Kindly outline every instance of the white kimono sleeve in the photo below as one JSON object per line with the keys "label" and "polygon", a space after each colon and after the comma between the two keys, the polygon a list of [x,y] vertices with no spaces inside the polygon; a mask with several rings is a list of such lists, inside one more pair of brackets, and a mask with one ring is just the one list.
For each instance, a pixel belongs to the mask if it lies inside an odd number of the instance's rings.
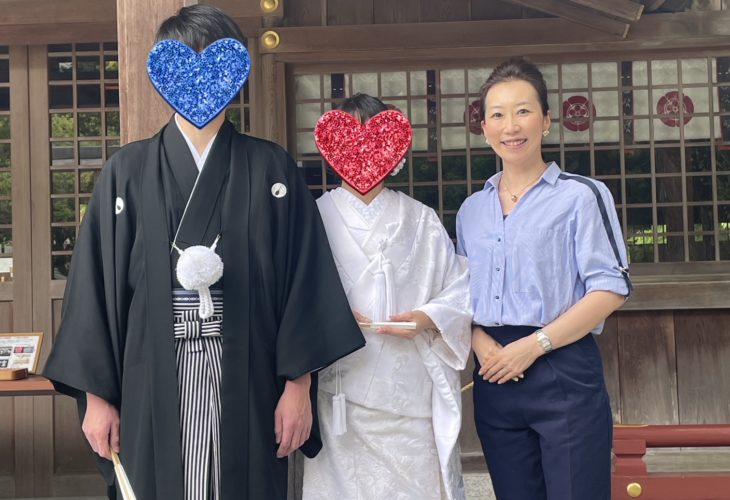
{"label": "white kimono sleeve", "polygon": [[[432,284],[432,297],[426,304],[416,308],[429,316],[441,333],[430,340],[431,348],[445,364],[456,370],[464,370],[471,348],[471,328],[472,314],[470,305],[468,264],[466,258],[455,254],[453,243],[433,210],[427,214],[428,237],[426,243],[432,247],[427,254],[432,257],[432,264],[442,271],[432,274],[441,281]],[[421,335],[431,335],[427,331]]]}

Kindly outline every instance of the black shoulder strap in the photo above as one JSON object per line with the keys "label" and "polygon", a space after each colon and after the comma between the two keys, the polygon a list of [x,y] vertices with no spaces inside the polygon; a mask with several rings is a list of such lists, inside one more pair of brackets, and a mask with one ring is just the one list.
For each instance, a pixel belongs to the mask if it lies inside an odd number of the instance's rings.
{"label": "black shoulder strap", "polygon": [[575,176],[571,176],[561,173],[559,176],[560,179],[577,181],[589,187],[594,194],[596,198],[603,223],[605,229],[620,270],[630,292],[633,288],[629,275],[629,268],[622,263],[618,247],[605,204],[603,199],[596,185],[587,178]]}

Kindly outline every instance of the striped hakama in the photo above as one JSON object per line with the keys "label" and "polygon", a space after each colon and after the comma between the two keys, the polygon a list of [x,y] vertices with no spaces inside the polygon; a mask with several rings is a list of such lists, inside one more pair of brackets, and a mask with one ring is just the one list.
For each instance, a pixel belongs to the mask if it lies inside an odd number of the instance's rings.
{"label": "striped hakama", "polygon": [[185,500],[217,500],[220,496],[220,418],[221,412],[220,389],[221,372],[223,295],[221,290],[211,290],[215,313],[209,319],[201,320],[198,313],[199,299],[198,292],[175,288],[173,292],[173,308],[176,361],[179,391],[181,434]]}

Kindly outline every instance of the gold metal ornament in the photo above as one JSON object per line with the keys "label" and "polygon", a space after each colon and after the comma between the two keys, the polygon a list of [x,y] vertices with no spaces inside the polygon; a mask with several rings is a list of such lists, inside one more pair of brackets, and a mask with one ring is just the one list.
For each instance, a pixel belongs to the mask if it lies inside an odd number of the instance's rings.
{"label": "gold metal ornament", "polygon": [[642,494],[642,486],[638,483],[634,482],[627,485],[626,490],[629,497],[633,498],[637,498],[641,496]]}
{"label": "gold metal ornament", "polygon": [[542,132],[542,134],[545,138],[546,137],[549,135],[550,131],[551,130],[547,129]]}
{"label": "gold metal ornament", "polygon": [[270,30],[265,32],[261,36],[261,40],[262,44],[265,48],[270,50],[275,49],[280,45],[280,36],[276,31]]}
{"label": "gold metal ornament", "polygon": [[268,14],[273,12],[276,11],[279,5],[279,0],[261,0],[260,3],[260,7],[263,12]]}

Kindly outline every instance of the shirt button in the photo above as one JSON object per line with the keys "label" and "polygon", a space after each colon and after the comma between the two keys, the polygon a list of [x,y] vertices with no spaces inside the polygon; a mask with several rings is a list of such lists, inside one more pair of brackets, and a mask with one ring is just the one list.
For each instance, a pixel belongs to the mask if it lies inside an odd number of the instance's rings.
{"label": "shirt button", "polygon": [[494,299],[499,300],[500,298],[500,296],[498,295],[494,297],[496,298]]}
{"label": "shirt button", "polygon": [[501,237],[498,237],[497,240],[499,242],[501,242]]}
{"label": "shirt button", "polygon": [[502,269],[500,267],[496,267],[496,271],[500,272],[499,271]]}

